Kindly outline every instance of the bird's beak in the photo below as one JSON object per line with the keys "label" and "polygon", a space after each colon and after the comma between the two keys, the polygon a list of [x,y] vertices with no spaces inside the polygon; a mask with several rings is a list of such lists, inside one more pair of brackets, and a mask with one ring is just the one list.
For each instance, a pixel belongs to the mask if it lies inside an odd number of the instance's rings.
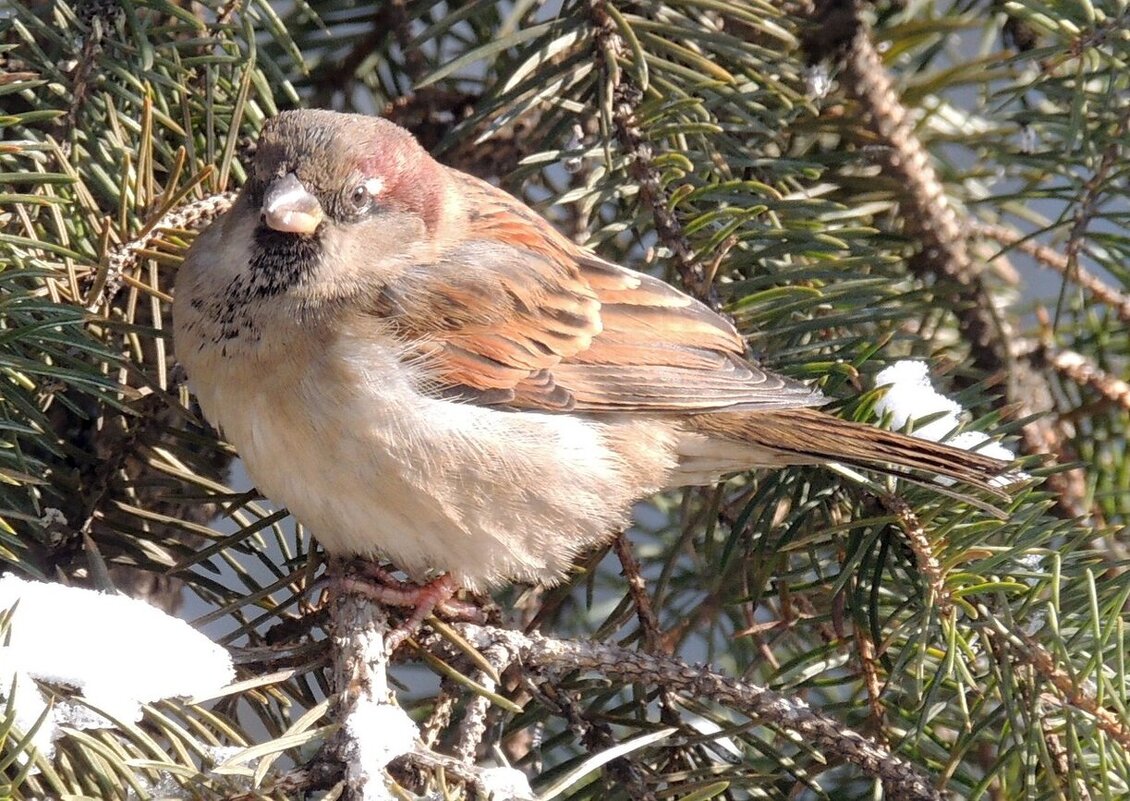
{"label": "bird's beak", "polygon": [[323,210],[317,198],[306,189],[293,173],[289,173],[272,182],[267,188],[262,207],[263,218],[267,225],[276,231],[309,235],[314,233],[324,216]]}

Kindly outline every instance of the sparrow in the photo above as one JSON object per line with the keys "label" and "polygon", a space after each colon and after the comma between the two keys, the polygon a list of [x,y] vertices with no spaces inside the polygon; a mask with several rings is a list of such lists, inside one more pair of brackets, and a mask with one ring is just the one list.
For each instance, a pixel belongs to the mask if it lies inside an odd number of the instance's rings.
{"label": "sparrow", "polygon": [[633,503],[662,489],[707,484],[751,468],[834,462],[892,472],[921,471],[988,489],[1007,466],[995,459],[839,418],[817,409],[826,399],[806,385],[766,370],[746,357],[743,340],[729,320],[658,278],[614,264],[573,243],[523,202],[497,187],[433,160],[409,132],[384,119],[319,110],[284,111],[264,125],[243,187],[230,209],[196,238],[178,271],[173,312],[175,348],[204,414],[236,448],[258,489],[293,512],[330,554],[388,560],[416,581],[435,576],[432,606],[460,587],[479,592],[512,582],[558,583],[582,553],[608,542],[627,523]]}

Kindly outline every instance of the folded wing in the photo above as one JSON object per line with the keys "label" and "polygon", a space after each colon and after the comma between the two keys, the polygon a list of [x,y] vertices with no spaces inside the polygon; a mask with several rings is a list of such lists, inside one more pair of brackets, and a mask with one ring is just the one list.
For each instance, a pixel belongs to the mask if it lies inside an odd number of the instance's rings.
{"label": "folded wing", "polygon": [[388,320],[423,364],[437,392],[478,403],[524,409],[546,410],[687,412],[804,407],[821,403],[821,396],[806,386],[764,370],[745,359],[742,339],[729,322],[699,302],[659,280],[609,263],[572,244],[534,213],[490,185],[465,176],[465,192],[475,195],[466,237],[429,264],[413,267],[380,295],[373,311]]}

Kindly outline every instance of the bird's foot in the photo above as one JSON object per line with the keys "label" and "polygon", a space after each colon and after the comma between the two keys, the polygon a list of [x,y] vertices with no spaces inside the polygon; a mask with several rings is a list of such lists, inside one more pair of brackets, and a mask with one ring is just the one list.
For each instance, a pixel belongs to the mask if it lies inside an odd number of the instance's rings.
{"label": "bird's foot", "polygon": [[481,609],[474,604],[452,597],[460,588],[450,574],[445,574],[424,584],[416,584],[398,579],[387,570],[373,563],[363,563],[358,565],[361,575],[350,575],[340,578],[343,591],[359,594],[385,605],[412,609],[405,621],[388,633],[385,640],[387,651],[390,655],[409,637],[417,631],[427,617],[434,612],[448,619],[481,622],[484,617]]}

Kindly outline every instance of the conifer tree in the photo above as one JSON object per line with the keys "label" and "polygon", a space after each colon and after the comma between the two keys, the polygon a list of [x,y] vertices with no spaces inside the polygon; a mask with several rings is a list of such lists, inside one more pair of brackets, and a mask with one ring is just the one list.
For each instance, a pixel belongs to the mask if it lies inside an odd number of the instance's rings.
{"label": "conifer tree", "polygon": [[[66,733],[52,758],[33,752],[5,714],[0,752],[11,798],[227,798],[508,796],[518,770],[541,799],[1123,798],[1130,794],[1125,551],[1130,495],[1130,235],[1130,16],[1118,0],[970,2],[691,0],[373,0],[197,0],[0,0],[0,553],[6,572],[135,594],[180,613],[233,652],[240,679],[223,697],[154,703],[141,724]],[[233,452],[201,418],[175,359],[168,312],[178,264],[197,231],[225,209],[245,178],[244,155],[263,121],[281,109],[308,106],[383,115],[411,130],[441,161],[505,186],[604,257],[664,277],[731,316],[765,366],[820,387],[840,416],[874,422],[878,371],[903,358],[926,361],[936,387],[970,411],[964,424],[1013,448],[1031,477],[1006,500],[956,500],[946,488],[821,467],[762,471],[641,503],[637,526],[582,564],[567,586],[503,590],[488,626],[430,623],[387,666],[359,644],[358,627],[385,625],[381,610],[356,598],[336,606],[325,598],[325,558],[307,531],[251,488]],[[349,726],[349,670],[366,672],[415,722],[420,739],[376,762],[372,733]]]}

